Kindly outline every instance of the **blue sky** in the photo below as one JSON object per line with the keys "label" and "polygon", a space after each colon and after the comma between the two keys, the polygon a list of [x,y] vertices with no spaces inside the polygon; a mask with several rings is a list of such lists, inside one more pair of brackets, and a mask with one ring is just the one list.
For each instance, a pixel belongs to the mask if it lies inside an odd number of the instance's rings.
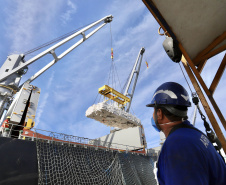
{"label": "blue sky", "polygon": [[[159,36],[157,32],[159,25],[148,10],[141,0],[116,0],[112,1],[108,0],[85,0],[81,1],[75,0],[57,0],[53,1],[39,0],[32,1],[28,0],[10,0],[8,1],[0,0],[1,11],[0,12],[0,33],[1,37],[0,52],[0,65],[2,65],[9,54],[16,53],[23,53],[42,44],[62,35],[99,19],[105,16],[112,14],[114,18],[111,24],[115,64],[117,68],[121,83],[124,84],[135,61],[141,47],[145,47],[144,59],[141,68],[141,70],[132,104],[132,108],[136,115],[144,125],[148,147],[158,146],[159,142],[159,134],[152,128],[151,123],[152,109],[145,107],[151,100],[154,90],[162,83],[168,81],[174,81],[179,83],[189,90],[178,64],[172,62],[165,53],[162,44],[164,37]],[[94,139],[109,133],[110,128],[91,119],[85,117],[85,112],[89,106],[93,104],[98,92],[98,88],[106,84],[111,63],[111,45],[110,24],[108,24],[37,79],[31,83],[41,89],[41,94],[38,108],[36,116],[36,124],[37,128]],[[223,52],[208,62],[202,73],[205,82],[210,85],[216,71],[224,54]],[[226,110],[226,105],[222,102],[226,102],[225,91],[222,85],[226,83],[225,73],[214,96],[221,110]],[[52,60],[52,56],[48,56],[30,65],[28,73],[23,78],[22,82],[27,79],[46,64]],[[199,115],[197,116],[197,127],[204,131]],[[57,53],[70,46],[73,42],[62,47]],[[147,70],[145,63],[146,59],[150,65]],[[38,52],[24,58],[28,59],[38,53]],[[193,107],[189,111],[188,115],[192,115]],[[225,111],[221,111],[225,117]]]}

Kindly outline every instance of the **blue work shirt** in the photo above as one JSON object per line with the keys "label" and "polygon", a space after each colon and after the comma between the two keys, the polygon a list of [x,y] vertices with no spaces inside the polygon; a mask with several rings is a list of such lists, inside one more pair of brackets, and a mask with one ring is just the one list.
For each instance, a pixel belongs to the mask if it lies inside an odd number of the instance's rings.
{"label": "blue work shirt", "polygon": [[[196,130],[188,128],[179,128],[170,134],[167,138],[162,148],[157,165],[158,167],[157,177],[160,185],[226,185],[226,166],[222,158],[216,151],[212,144],[203,134]],[[187,121],[181,123],[193,126]]]}

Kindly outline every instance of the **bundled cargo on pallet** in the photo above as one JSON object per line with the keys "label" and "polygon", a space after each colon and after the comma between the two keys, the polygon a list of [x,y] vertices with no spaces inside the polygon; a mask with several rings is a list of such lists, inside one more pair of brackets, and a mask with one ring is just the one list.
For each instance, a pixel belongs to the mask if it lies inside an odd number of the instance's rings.
{"label": "bundled cargo on pallet", "polygon": [[117,127],[122,129],[139,126],[141,125],[141,121],[138,118],[122,109],[113,104],[109,104],[105,102],[100,102],[102,103],[95,104],[88,108],[86,112],[86,117],[94,119],[108,126],[113,127]]}

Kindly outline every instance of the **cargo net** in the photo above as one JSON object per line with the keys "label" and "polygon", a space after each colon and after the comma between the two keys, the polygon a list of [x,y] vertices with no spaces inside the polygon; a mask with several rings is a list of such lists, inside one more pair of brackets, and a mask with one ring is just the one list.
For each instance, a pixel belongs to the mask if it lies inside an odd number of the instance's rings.
{"label": "cargo net", "polygon": [[134,154],[127,152],[120,152],[118,151],[100,148],[93,146],[67,142],[67,143],[56,140],[49,141],[47,140],[36,138],[38,162],[39,180],[38,185],[73,185],[77,184],[82,185],[82,184],[89,185],[110,185],[108,184],[117,185],[137,185],[156,184],[156,183],[153,171],[153,160],[149,157],[138,154]]}
{"label": "cargo net", "polygon": [[139,126],[141,125],[141,121],[138,118],[131,114],[117,107],[113,104],[109,104],[105,102],[100,102],[102,103],[95,104],[88,108],[86,112],[86,116],[102,123],[108,126],[113,127],[117,127],[123,129]]}

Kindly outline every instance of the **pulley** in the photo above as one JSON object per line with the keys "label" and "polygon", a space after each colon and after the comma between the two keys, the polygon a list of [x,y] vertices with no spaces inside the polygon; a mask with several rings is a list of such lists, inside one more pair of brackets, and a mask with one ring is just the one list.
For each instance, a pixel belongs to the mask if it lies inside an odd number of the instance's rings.
{"label": "pulley", "polygon": [[163,43],[163,46],[167,54],[170,58],[173,61],[177,63],[179,63],[180,62],[182,57],[182,53],[179,48],[178,44],[174,39],[173,41],[172,37],[164,36],[166,37]]}
{"label": "pulley", "polygon": [[177,63],[179,63],[181,60],[182,56],[182,52],[181,52],[177,42],[176,41],[171,38],[173,37],[169,37],[166,35],[167,31],[163,32],[165,33],[160,33],[161,28],[162,30],[161,25],[158,30],[158,34],[162,36],[165,35],[166,38],[165,39],[163,43],[163,46],[167,54],[170,58],[173,61]]}

